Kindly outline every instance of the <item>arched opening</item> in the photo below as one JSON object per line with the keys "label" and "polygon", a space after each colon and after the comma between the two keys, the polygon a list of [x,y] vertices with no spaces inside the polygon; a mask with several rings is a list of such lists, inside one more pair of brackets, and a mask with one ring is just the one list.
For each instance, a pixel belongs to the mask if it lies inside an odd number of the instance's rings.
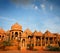
{"label": "arched opening", "polygon": [[12,40],[14,36],[12,34]]}
{"label": "arched opening", "polygon": [[0,36],[0,41],[1,39],[1,34]]}
{"label": "arched opening", "polygon": [[1,39],[1,34],[0,37]]}
{"label": "arched opening", "polygon": [[4,38],[4,36],[1,37]]}
{"label": "arched opening", "polygon": [[15,32],[15,37],[18,37],[18,32]]}
{"label": "arched opening", "polygon": [[36,36],[36,46],[40,46],[40,37],[38,36]]}
{"label": "arched opening", "polygon": [[1,39],[4,40],[4,34]]}
{"label": "arched opening", "polygon": [[25,47],[25,39],[23,39],[22,42],[22,46]]}

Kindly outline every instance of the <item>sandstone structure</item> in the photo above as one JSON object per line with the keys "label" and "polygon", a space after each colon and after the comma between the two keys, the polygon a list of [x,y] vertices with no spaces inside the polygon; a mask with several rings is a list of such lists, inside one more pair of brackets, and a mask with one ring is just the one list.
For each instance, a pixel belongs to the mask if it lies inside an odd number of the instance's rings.
{"label": "sandstone structure", "polygon": [[49,31],[48,30],[44,33],[43,34],[40,30],[39,32],[35,30],[33,33],[31,30],[27,29],[24,31],[22,30],[22,26],[17,23],[13,24],[15,25],[12,25],[10,30],[6,31],[4,31],[1,27],[0,30],[0,42],[3,41],[10,39],[10,41],[12,41],[13,46],[18,46],[19,45],[21,49],[25,48],[26,49],[28,44],[34,45],[34,48],[40,49],[37,47],[46,47],[47,45],[58,46],[58,42],[60,39],[60,34],[56,33],[52,33]]}

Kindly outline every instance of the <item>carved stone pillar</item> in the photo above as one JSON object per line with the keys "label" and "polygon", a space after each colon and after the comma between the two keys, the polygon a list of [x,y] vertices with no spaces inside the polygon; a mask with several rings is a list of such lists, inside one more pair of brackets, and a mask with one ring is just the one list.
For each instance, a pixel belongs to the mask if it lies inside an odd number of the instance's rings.
{"label": "carved stone pillar", "polygon": [[12,40],[12,32],[10,33],[11,35],[10,36],[10,40]]}
{"label": "carved stone pillar", "polygon": [[17,39],[19,36],[19,31],[17,31],[18,35],[17,34]]}
{"label": "carved stone pillar", "polygon": [[54,40],[54,36],[53,39],[53,44],[55,44]]}
{"label": "carved stone pillar", "polygon": [[15,30],[14,32],[13,36],[14,34],[14,40],[15,38]]}
{"label": "carved stone pillar", "polygon": [[45,40],[45,47],[46,45],[46,37],[44,38]]}
{"label": "carved stone pillar", "polygon": [[34,37],[34,46],[36,46],[36,37]]}
{"label": "carved stone pillar", "polygon": [[48,36],[48,46],[50,43],[49,37]]}
{"label": "carved stone pillar", "polygon": [[25,47],[27,47],[27,38],[25,36]]}
{"label": "carved stone pillar", "polygon": [[42,36],[41,38],[41,47],[42,45]]}
{"label": "carved stone pillar", "polygon": [[57,46],[58,44],[58,36],[57,38]]}

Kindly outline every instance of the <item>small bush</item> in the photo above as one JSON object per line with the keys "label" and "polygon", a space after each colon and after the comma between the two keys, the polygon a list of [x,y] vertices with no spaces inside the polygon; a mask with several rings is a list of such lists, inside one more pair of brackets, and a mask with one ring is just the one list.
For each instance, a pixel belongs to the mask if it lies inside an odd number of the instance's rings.
{"label": "small bush", "polygon": [[60,51],[60,47],[58,47],[54,46],[56,47],[48,45],[47,47],[49,51]]}
{"label": "small bush", "polygon": [[35,49],[34,47],[33,51],[37,51],[39,49]]}
{"label": "small bush", "polygon": [[18,45],[18,50],[20,50],[21,49]]}
{"label": "small bush", "polygon": [[27,44],[27,50],[33,50],[34,46],[34,44]]}
{"label": "small bush", "polygon": [[2,45],[3,43],[3,46],[11,46],[11,43],[6,41],[3,41]]}

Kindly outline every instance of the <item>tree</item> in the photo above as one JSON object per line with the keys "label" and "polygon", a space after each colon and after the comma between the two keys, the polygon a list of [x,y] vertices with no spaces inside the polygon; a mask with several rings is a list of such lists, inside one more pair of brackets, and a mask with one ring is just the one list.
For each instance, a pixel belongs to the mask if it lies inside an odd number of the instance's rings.
{"label": "tree", "polygon": [[60,41],[58,41],[58,44],[60,48]]}

